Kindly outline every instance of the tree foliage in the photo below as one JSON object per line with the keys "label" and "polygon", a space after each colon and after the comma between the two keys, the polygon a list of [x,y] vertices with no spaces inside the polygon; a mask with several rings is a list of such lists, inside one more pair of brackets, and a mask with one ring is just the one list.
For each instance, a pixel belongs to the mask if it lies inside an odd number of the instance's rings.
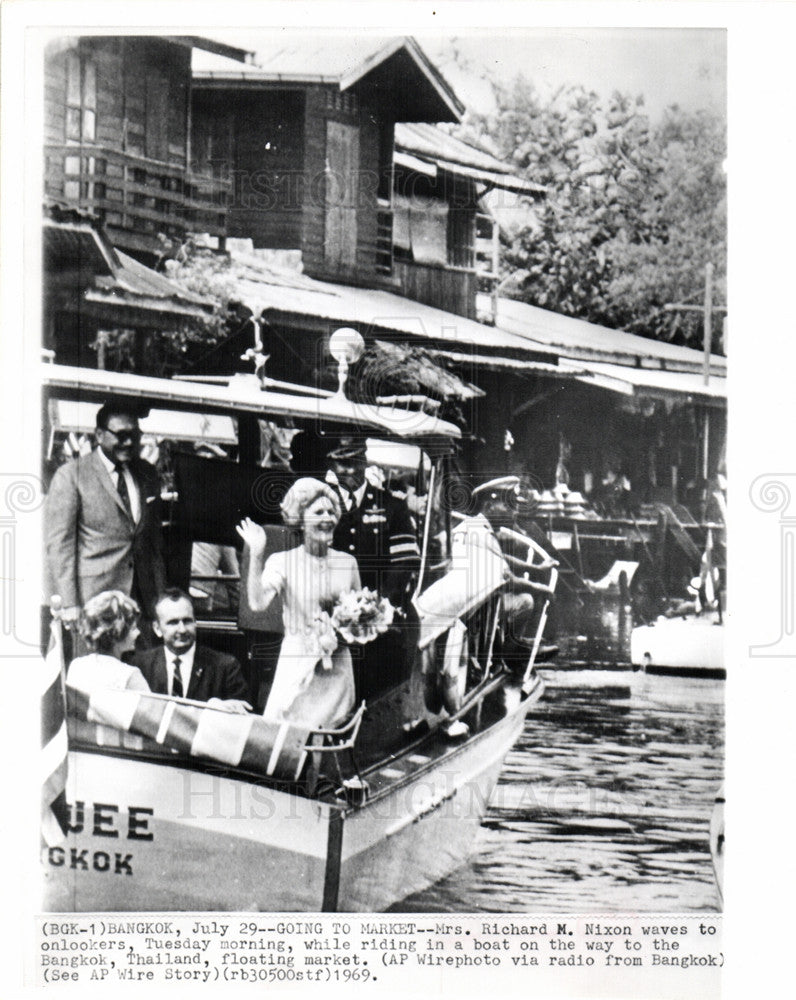
{"label": "tree foliage", "polygon": [[[552,310],[651,337],[699,346],[702,338],[702,316],[698,313],[671,313],[662,308],[668,303],[702,303],[706,263],[714,263],[715,301],[724,303],[726,277],[726,182],[723,167],[726,140],[724,122],[708,112],[687,112],[673,105],[654,126],[644,111],[643,99],[614,93],[608,102],[580,86],[563,87],[547,100],[522,76],[507,88],[494,83],[496,114],[471,116],[465,124],[468,138],[486,141],[522,174],[548,188],[547,198],[504,246],[503,261],[507,294]],[[714,346],[718,346],[722,322],[714,320]]]}

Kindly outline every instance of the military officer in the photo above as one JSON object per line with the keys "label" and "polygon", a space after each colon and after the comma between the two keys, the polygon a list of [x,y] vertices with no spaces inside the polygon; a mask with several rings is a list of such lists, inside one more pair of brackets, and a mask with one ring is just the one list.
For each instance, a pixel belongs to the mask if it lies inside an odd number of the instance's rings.
{"label": "military officer", "polygon": [[386,688],[406,679],[411,671],[416,627],[416,614],[410,604],[413,578],[420,565],[420,554],[414,521],[405,502],[371,483],[366,476],[367,461],[365,441],[342,437],[328,456],[329,466],[326,478],[341,496],[341,518],[334,533],[333,548],[354,554],[357,559],[362,585],[378,592],[404,613],[396,618],[394,627],[371,643],[352,651],[358,697],[370,699]]}
{"label": "military officer", "polygon": [[370,482],[366,476],[366,442],[344,437],[329,454],[329,468],[326,479],[340,493],[342,514],[334,535],[333,547],[353,554],[357,558],[362,584],[388,598],[397,608],[405,605],[412,577],[419,567],[420,556],[414,520],[405,502]]}

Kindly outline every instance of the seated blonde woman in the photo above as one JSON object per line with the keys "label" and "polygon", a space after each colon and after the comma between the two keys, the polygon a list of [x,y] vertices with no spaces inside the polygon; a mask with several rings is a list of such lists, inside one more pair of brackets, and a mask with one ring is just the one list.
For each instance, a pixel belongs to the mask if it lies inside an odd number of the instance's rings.
{"label": "seated blonde woman", "polygon": [[149,686],[140,670],[121,661],[121,654],[133,650],[138,633],[139,606],[121,591],[105,591],[87,601],[82,611],[79,624],[79,631],[90,653],[72,660],[67,673],[67,684],[86,693],[99,689],[150,691]]}
{"label": "seated blonde woman", "polygon": [[332,728],[343,722],[354,707],[355,695],[352,664],[349,649],[341,644],[332,652],[329,647],[334,641],[330,628],[322,625],[322,611],[330,609],[343,592],[361,587],[356,559],[351,555],[331,548],[332,537],[340,517],[339,499],[329,485],[317,479],[303,478],[296,481],[286,495],[281,506],[283,521],[298,530],[301,540],[297,547],[273,553],[265,560],[267,540],[264,529],[247,518],[236,529],[251,553],[247,584],[250,606],[257,611],[264,611],[278,594],[282,596],[284,635],[273,683],[264,712],[266,718],[296,720],[320,728]]}

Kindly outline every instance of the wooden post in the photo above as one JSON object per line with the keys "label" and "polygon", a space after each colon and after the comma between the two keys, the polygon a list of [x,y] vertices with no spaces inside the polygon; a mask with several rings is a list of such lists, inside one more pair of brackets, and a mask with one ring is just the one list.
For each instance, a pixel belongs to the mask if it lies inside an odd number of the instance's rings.
{"label": "wooden post", "polygon": [[709,385],[712,332],[712,321],[713,263],[707,262],[705,270],[705,286],[703,328],[704,367],[703,372],[703,380],[705,385]]}
{"label": "wooden post", "polygon": [[491,267],[493,276],[492,283],[492,320],[494,325],[497,325],[500,281],[499,274],[499,228],[496,221],[492,218],[492,254]]}
{"label": "wooden post", "polygon": [[702,478],[707,481],[709,473],[709,454],[710,432],[710,407],[704,406],[704,424],[703,447],[703,459]]}
{"label": "wooden post", "polygon": [[102,370],[106,369],[107,359],[108,332],[104,330],[99,330],[97,337],[97,365],[98,369]]}
{"label": "wooden post", "polygon": [[[712,336],[712,317],[713,263],[707,262],[705,272],[705,290],[703,328],[704,367],[703,372],[703,379],[705,386],[709,385]],[[708,477],[709,455],[709,409],[706,405],[704,412],[703,463],[702,476],[706,481]]]}

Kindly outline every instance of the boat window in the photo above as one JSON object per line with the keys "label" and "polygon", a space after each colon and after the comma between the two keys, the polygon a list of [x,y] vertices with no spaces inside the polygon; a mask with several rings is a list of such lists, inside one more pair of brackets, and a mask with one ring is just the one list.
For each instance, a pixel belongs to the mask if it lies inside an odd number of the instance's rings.
{"label": "boat window", "polygon": [[240,599],[240,561],[235,546],[193,540],[191,551],[190,584],[189,590],[197,617],[227,618],[237,616]]}

